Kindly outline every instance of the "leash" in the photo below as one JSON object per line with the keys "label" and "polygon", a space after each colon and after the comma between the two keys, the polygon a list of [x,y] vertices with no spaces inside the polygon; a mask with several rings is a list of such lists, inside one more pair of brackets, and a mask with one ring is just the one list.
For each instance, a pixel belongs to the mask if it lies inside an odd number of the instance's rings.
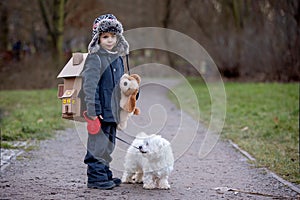
{"label": "leash", "polygon": [[[128,75],[132,74],[130,72],[129,56],[129,54],[126,54],[126,61],[127,71]],[[136,101],[138,99],[140,94],[140,90],[138,90],[138,92],[136,96]]]}
{"label": "leash", "polygon": [[120,138],[116,136],[115,137],[115,138],[123,142],[128,145],[133,147],[139,150],[142,154],[146,153],[148,152],[143,151],[142,148],[137,147]]}
{"label": "leash", "polygon": [[[122,139],[116,136],[115,137],[115,138],[126,144],[135,148],[139,150],[140,152],[141,150],[141,149],[137,147]],[[130,76],[130,71],[129,58],[129,54],[126,54],[126,59],[127,71]],[[137,99],[139,94],[138,92]]]}
{"label": "leash", "polygon": [[139,150],[141,149],[137,147],[122,139],[116,136],[115,137],[115,138],[130,146],[131,146]]}
{"label": "leash", "polygon": [[126,54],[126,63],[129,76],[130,75],[130,71],[129,60],[129,54]]}

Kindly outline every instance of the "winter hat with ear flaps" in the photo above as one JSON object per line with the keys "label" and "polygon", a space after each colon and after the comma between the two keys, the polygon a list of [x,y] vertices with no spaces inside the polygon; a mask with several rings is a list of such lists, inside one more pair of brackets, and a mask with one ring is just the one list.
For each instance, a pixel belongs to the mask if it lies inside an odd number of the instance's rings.
{"label": "winter hat with ear flaps", "polygon": [[123,27],[122,25],[113,14],[106,14],[98,17],[94,20],[92,34],[92,39],[88,46],[88,52],[91,53],[97,52],[100,48],[98,41],[101,33],[111,32],[116,34],[118,39],[116,46],[114,48],[115,52],[116,50],[120,56],[124,56],[128,54],[129,54],[129,45],[127,41],[125,39],[123,35]]}

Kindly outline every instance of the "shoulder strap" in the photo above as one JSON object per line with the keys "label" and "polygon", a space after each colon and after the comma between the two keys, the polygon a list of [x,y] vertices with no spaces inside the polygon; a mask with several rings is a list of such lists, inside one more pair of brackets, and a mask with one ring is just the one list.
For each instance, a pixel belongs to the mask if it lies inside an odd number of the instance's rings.
{"label": "shoulder strap", "polygon": [[126,62],[128,73],[130,76],[130,71],[129,60],[129,56],[130,55],[126,54]]}

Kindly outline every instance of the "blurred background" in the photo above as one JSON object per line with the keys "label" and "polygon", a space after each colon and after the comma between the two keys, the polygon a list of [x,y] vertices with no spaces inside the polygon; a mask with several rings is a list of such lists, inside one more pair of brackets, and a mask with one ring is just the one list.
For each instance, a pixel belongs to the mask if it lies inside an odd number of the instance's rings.
{"label": "blurred background", "polygon": [[[29,89],[56,88],[58,81],[56,77],[60,71],[72,55],[72,52],[87,52],[87,46],[91,39],[92,21],[101,14],[110,13],[114,14],[123,24],[125,31],[130,29],[144,27],[160,27],[172,29],[187,35],[200,43],[206,50],[215,62],[224,80],[250,82],[294,82],[300,80],[300,0],[146,0],[29,0],[0,0],[0,89]],[[144,49],[130,52],[131,63],[133,66],[152,62],[166,64],[188,76],[199,76],[185,60],[174,54],[154,49]]]}

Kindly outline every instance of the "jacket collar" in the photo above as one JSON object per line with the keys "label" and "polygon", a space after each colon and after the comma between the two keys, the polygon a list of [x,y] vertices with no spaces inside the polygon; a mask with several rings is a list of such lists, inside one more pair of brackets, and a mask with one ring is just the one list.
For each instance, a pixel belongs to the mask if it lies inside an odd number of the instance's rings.
{"label": "jacket collar", "polygon": [[110,60],[114,60],[121,55],[118,54],[118,52],[115,52],[109,51],[105,49],[104,49],[99,45],[100,48],[99,49],[96,53],[100,56],[104,56],[106,57]]}

